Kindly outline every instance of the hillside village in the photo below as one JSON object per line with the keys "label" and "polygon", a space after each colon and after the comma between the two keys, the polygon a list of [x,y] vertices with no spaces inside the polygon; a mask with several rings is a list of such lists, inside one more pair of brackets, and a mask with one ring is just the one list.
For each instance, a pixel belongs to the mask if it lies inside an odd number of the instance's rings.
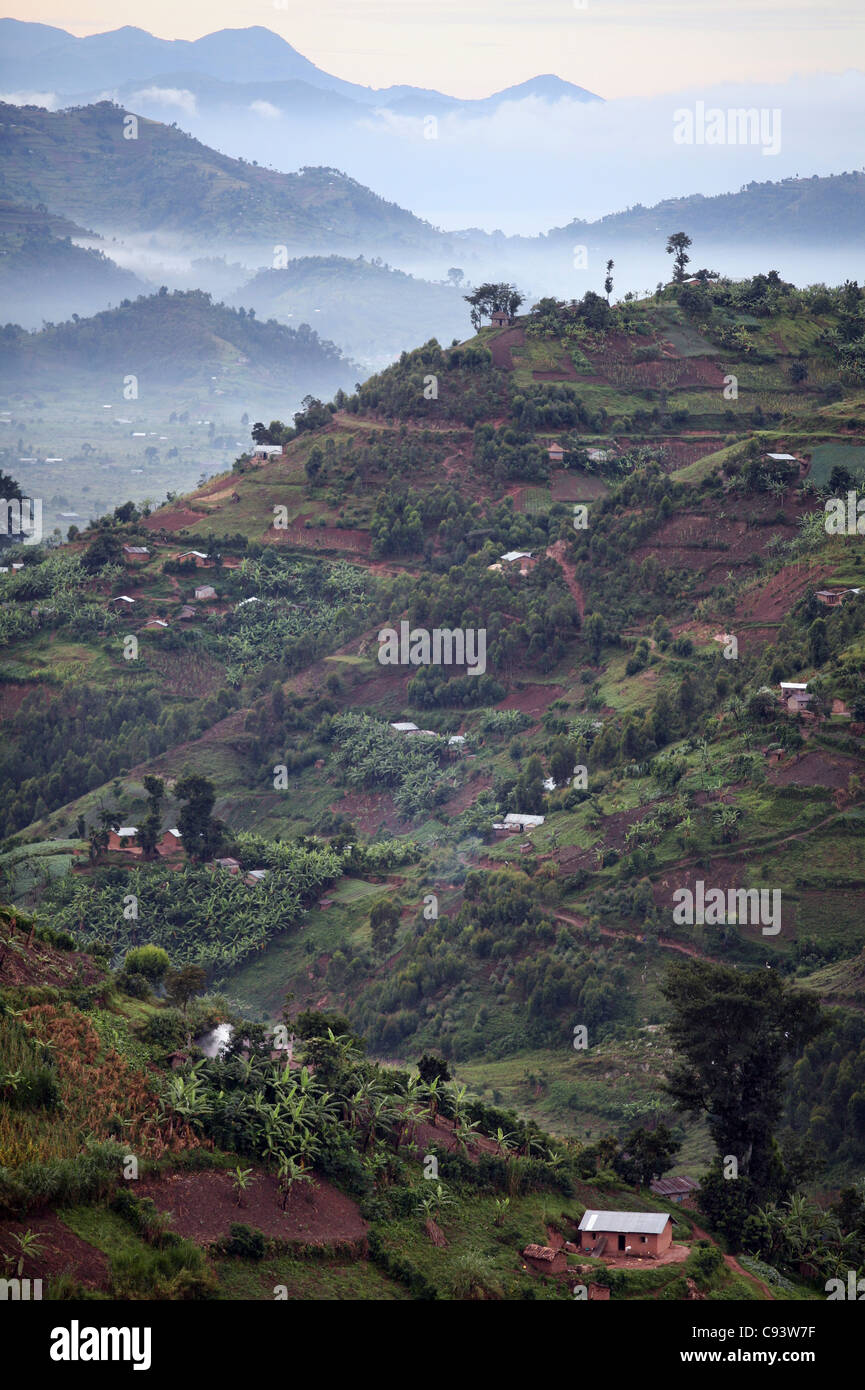
{"label": "hillside village", "polygon": [[[0,1007],[11,1018],[0,1053],[0,1257],[73,1296],[266,1298],[275,1283],[295,1297],[812,1301],[865,1260],[865,939],[861,921],[865,627],[860,534],[827,529],[827,505],[865,489],[865,294],[856,284],[799,291],[771,271],[744,281],[684,275],[646,299],[497,302],[463,344],[424,343],[350,394],[307,400],[292,421],[257,422],[233,470],[155,509],[131,505],[3,568],[0,690],[5,720]],[[383,631],[484,633],[484,663],[383,662]],[[713,892],[744,910],[677,921],[677,894],[704,903]],[[778,923],[748,912],[762,893],[780,895]],[[120,1154],[138,1154],[137,1182],[118,1180]],[[743,1083],[715,1089],[718,1064]],[[742,1180],[724,1180],[733,1153]]]}

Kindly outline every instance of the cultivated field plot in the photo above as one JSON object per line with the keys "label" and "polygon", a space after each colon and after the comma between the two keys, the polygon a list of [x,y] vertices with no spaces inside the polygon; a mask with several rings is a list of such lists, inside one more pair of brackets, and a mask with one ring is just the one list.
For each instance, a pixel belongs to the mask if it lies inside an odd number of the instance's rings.
{"label": "cultivated field plot", "polygon": [[809,477],[817,487],[822,487],[828,484],[833,468],[837,466],[846,468],[853,477],[865,469],[865,445],[831,444],[820,444],[813,450]]}

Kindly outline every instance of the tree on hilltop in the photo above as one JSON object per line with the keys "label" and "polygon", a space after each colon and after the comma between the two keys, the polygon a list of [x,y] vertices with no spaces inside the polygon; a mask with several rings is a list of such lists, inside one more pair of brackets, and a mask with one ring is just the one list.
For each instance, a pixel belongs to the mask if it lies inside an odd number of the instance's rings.
{"label": "tree on hilltop", "polygon": [[691,258],[687,255],[687,248],[692,245],[692,240],[685,232],[679,232],[668,237],[666,248],[667,253],[674,256],[674,271],[673,278],[676,283],[682,283],[685,278],[685,269]]}

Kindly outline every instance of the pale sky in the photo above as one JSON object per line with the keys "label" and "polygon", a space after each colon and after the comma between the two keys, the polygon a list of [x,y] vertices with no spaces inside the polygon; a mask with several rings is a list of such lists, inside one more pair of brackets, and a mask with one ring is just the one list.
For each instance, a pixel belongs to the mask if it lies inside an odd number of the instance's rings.
{"label": "pale sky", "polygon": [[146,0],[28,0],[5,9],[9,17],[52,24],[80,36],[133,25],[165,38],[193,39],[219,29],[261,25],[279,34],[319,67],[343,79],[378,87],[399,83],[433,88],[464,98],[483,96],[538,74],[553,73],[608,98],[653,94],[725,82],[776,82],[799,74],[834,73],[865,66],[865,0],[643,0],[247,0]]}

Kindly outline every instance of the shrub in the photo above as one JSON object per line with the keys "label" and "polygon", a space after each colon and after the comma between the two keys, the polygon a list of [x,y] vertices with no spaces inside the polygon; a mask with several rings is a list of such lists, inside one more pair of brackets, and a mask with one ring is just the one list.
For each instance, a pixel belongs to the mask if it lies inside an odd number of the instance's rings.
{"label": "shrub", "polygon": [[218,1245],[220,1252],[226,1256],[259,1260],[263,1258],[267,1250],[267,1240],[262,1232],[242,1223],[233,1223],[230,1228],[229,1236],[224,1238]]}
{"label": "shrub", "polygon": [[147,978],[141,973],[129,973],[124,969],[117,973],[115,977],[115,982],[118,990],[129,997],[144,1000],[148,999],[152,992]]}
{"label": "shrub", "polygon": [[185,1040],[187,1028],[180,1011],[173,1009],[167,1009],[149,1017],[143,1025],[141,1034],[144,1041],[160,1047],[173,1048],[181,1045]]}
{"label": "shrub", "polygon": [[156,945],[148,944],[132,948],[127,952],[123,964],[123,970],[128,974],[142,975],[153,984],[163,979],[170,965],[170,959],[167,951]]}

